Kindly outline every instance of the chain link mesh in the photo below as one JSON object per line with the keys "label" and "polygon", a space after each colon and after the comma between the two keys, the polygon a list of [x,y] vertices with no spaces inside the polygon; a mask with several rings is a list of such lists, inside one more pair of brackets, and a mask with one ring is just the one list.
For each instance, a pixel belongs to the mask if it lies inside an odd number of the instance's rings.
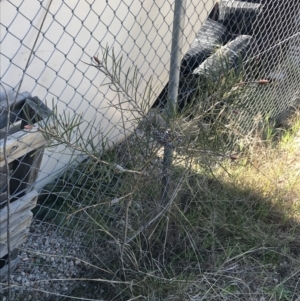
{"label": "chain link mesh", "polygon": [[[40,109],[39,100],[44,106],[44,112],[54,111],[71,124],[72,118],[78,116],[79,126],[73,128],[84,138],[77,140],[76,132],[68,145],[61,142],[51,148],[28,140],[28,152],[42,151],[33,161],[24,161],[25,154],[10,152],[11,162],[8,171],[2,165],[0,182],[4,184],[8,176],[15,190],[11,203],[34,189],[39,191],[37,205],[33,210],[34,217],[25,243],[12,245],[11,250],[20,249],[10,276],[7,269],[7,256],[2,256],[1,277],[10,277],[12,300],[58,300],[66,295],[101,299],[101,294],[116,296],[111,287],[100,279],[109,278],[112,283],[129,284],[111,268],[119,253],[141,269],[142,261],[150,254],[136,255],[136,250],[159,238],[154,225],[168,210],[169,205],[161,202],[161,180],[169,174],[176,179],[171,184],[172,196],[178,195],[183,180],[175,172],[164,168],[162,148],[177,149],[179,166],[186,168],[188,164],[182,157],[186,135],[168,129],[168,91],[173,22],[180,22],[174,18],[174,1],[104,1],[82,0],[75,1],[1,0],[0,5],[0,60],[1,139],[5,139],[8,103],[15,118],[9,117],[12,127],[23,133],[31,121],[47,120],[47,114],[37,117],[35,113],[28,120],[24,107]],[[236,77],[228,85],[231,93],[225,95],[231,111],[226,120],[234,120],[238,131],[247,134],[257,125],[257,118],[271,117],[279,123],[299,99],[300,65],[300,3],[295,0],[257,0],[249,1],[219,0],[186,1],[183,29],[178,101],[179,111],[183,112],[203,90],[212,95],[229,71],[242,72],[237,81],[251,87],[238,96],[238,104],[231,103],[231,98],[237,97],[232,87],[236,87]],[[205,129],[214,117],[210,112],[212,104],[208,101],[199,108],[209,113],[200,123]],[[52,130],[62,137],[66,134],[60,128],[72,126],[56,123]],[[1,206],[7,204],[7,185],[2,190]],[[39,176],[30,183],[32,165]],[[20,173],[27,184],[25,191],[19,178]],[[110,80],[109,68],[118,75]],[[223,103],[217,103],[218,112],[223,111]],[[135,66],[140,77],[136,81],[130,78],[136,76]],[[85,152],[79,148],[79,142],[89,150]],[[128,87],[128,91],[121,90],[120,85]],[[154,108],[162,113],[152,115]],[[81,278],[98,279],[93,282]],[[25,175],[19,172],[28,168]],[[5,284],[1,285],[5,296]],[[104,145],[109,150],[103,153]],[[194,128],[188,130],[192,136]],[[22,105],[15,107],[19,100]],[[145,101],[145,91],[149,92]],[[148,84],[151,79],[150,93]],[[163,247],[155,243],[156,248]]]}

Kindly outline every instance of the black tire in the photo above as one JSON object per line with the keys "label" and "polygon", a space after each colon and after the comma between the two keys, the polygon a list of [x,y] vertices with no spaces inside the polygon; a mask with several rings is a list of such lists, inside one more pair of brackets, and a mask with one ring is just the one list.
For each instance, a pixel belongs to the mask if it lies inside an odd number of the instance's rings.
{"label": "black tire", "polygon": [[262,12],[262,5],[258,3],[253,3],[242,1],[222,0],[219,4],[219,22],[226,27],[228,31],[232,36],[239,35],[252,35],[253,31],[253,25],[257,19],[259,14]]}
{"label": "black tire", "polygon": [[245,60],[247,56],[252,41],[252,37],[247,35],[241,35],[234,40],[219,49],[216,53],[212,55],[203,62],[199,67],[195,69],[193,73],[194,75],[214,77],[214,76],[218,77],[225,72],[229,72],[227,71],[238,67],[240,62]]}
{"label": "black tire", "polygon": [[226,39],[227,35],[227,31],[225,27],[217,22],[207,18],[197,35],[188,52],[184,56],[182,60],[181,67],[181,75],[185,76],[192,73],[199,65],[213,53],[217,46],[222,45]]}

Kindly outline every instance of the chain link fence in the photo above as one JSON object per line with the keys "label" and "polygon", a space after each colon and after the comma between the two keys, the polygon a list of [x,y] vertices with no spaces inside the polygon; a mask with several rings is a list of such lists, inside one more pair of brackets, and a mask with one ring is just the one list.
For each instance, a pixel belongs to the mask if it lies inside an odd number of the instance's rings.
{"label": "chain link fence", "polygon": [[[236,1],[232,0],[154,1],[97,1],[87,0],[77,1],[1,0],[0,5],[0,19],[1,65],[0,70],[1,182],[1,289],[0,293],[2,300],[128,300],[142,298],[143,293],[136,289],[136,283],[159,281],[167,285],[161,271],[165,262],[172,261],[171,249],[183,252],[182,245],[188,243],[189,232],[178,234],[181,245],[175,240],[176,224],[169,223],[174,198],[179,199],[178,205],[184,213],[189,204],[185,199],[186,176],[190,174],[191,156],[212,166],[211,156],[228,157],[235,140],[251,134],[266,117],[279,124],[298,103],[300,75],[300,3],[295,0],[268,0]],[[161,228],[167,227],[174,239],[168,240]]]}

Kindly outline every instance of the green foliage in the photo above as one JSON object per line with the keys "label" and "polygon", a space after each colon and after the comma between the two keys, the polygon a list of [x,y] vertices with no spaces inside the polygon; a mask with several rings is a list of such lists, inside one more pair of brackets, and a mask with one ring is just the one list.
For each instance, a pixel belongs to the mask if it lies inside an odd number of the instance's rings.
{"label": "green foliage", "polygon": [[[299,266],[299,262],[289,246],[296,241],[295,233],[299,233],[299,227],[284,215],[289,212],[285,203],[285,194],[277,191],[271,180],[263,175],[258,176],[257,164],[264,164],[265,156],[258,163],[245,155],[248,144],[241,121],[245,110],[245,99],[253,89],[261,89],[258,82],[243,82],[243,68],[230,69],[216,80],[210,77],[189,77],[181,84],[197,88],[182,110],[178,110],[169,121],[170,129],[157,124],[147,112],[149,108],[149,96],[153,91],[149,80],[144,95],[138,95],[136,91],[142,80],[136,67],[124,73],[122,69],[122,58],[117,58],[105,48],[101,60],[95,56],[93,66],[107,76],[107,85],[121,96],[116,107],[119,111],[130,109],[133,113],[133,123],[138,125],[138,130],[116,147],[109,147],[106,138],[88,128],[82,129],[84,122],[81,116],[57,115],[56,109],[47,123],[41,126],[41,130],[52,144],[63,144],[74,151],[85,155],[87,159],[63,174],[55,183],[47,185],[42,192],[36,214],[43,219],[52,219],[60,225],[83,230],[87,235],[87,244],[97,252],[97,258],[94,263],[100,269],[91,272],[90,278],[106,279],[101,285],[97,283],[91,288],[108,300],[169,300],[187,300],[191,296],[196,300],[249,300],[249,296],[257,296],[258,292],[272,300],[287,300],[295,295],[288,285],[296,280],[296,274],[278,284],[265,279],[280,271],[280,264],[287,260]],[[163,146],[174,150],[173,164],[169,170],[164,170],[160,152]],[[162,180],[166,173],[170,174],[170,193],[167,204],[161,198]],[[263,122],[264,139],[270,142],[277,134],[269,119]],[[252,155],[266,146],[265,152],[275,144],[254,143],[252,138]],[[285,238],[291,230],[295,236]],[[85,297],[76,290],[76,296]],[[241,152],[236,156],[230,156],[237,151]]]}

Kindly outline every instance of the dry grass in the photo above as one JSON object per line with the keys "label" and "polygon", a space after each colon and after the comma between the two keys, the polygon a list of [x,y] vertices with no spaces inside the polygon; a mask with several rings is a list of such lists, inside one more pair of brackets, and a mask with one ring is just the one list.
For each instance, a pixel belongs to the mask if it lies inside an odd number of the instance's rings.
{"label": "dry grass", "polygon": [[217,242],[209,254],[213,259],[214,272],[208,273],[206,268],[199,281],[202,286],[202,290],[196,285],[199,294],[195,300],[299,300],[300,292],[299,280],[300,268],[300,188],[299,184],[300,176],[300,146],[299,115],[297,112],[292,121],[293,127],[288,129],[278,129],[270,134],[265,141],[258,140],[256,145],[248,155],[241,156],[224,164],[225,169],[220,169],[215,172],[216,181],[205,188],[215,199],[211,202],[207,202],[207,193],[204,192],[203,204],[199,208],[199,213],[206,207],[210,212],[210,219],[206,219],[204,226],[206,230],[214,231],[214,237]]}
{"label": "dry grass", "polygon": [[[173,187],[183,179],[169,209],[154,223],[138,235],[128,244],[124,245],[123,254],[115,263],[115,279],[131,281],[132,286],[121,284],[112,291],[110,285],[104,289],[106,298],[116,300],[249,300],[257,301],[266,300],[296,300],[300,292],[299,278],[300,268],[300,226],[299,222],[300,202],[300,170],[299,159],[300,155],[299,120],[296,115],[292,129],[268,131],[265,141],[258,140],[249,154],[239,155],[236,159],[223,162],[222,168],[217,168],[212,176],[196,165],[187,170],[182,161],[173,168]],[[135,186],[130,211],[128,236],[132,235],[146,220],[150,220],[157,213],[159,193],[159,181],[151,177],[146,179],[134,178]]]}
{"label": "dry grass", "polygon": [[[161,188],[159,148],[155,141],[151,149],[141,147],[124,159],[124,154],[118,150],[120,164],[127,160],[127,168],[143,167],[145,158],[148,163],[145,175],[127,173],[121,175],[111,168],[98,170],[92,163],[93,170],[102,177],[104,173],[110,184],[109,192],[101,190],[98,180],[91,175],[89,166],[79,170],[82,180],[75,176],[76,183],[70,183],[73,190],[79,180],[90,193],[88,203],[81,202],[79,212],[75,214],[79,221],[84,219],[84,224],[78,224],[77,228],[83,227],[93,240],[90,249],[95,255],[95,265],[99,268],[91,277],[105,280],[100,282],[91,281],[88,291],[75,291],[73,296],[84,298],[93,295],[95,300],[184,300],[203,301],[218,300],[284,301],[299,300],[300,292],[299,274],[300,270],[300,187],[298,183],[300,179],[300,124],[299,113],[290,122],[293,127],[277,129],[266,126],[263,132],[263,142],[258,136],[249,151],[238,154],[230,159],[222,161],[222,167],[216,167],[212,174],[201,166],[184,159],[182,155],[175,158],[171,173],[173,194],[168,207],[160,201]],[[123,144],[127,149],[138,144],[130,140]],[[77,196],[83,192],[83,186],[78,186]],[[86,168],[89,172],[86,176],[81,172]],[[112,206],[110,201],[120,199]],[[113,158],[117,158],[116,153],[112,153]],[[68,208],[75,206],[70,202]],[[95,200],[94,190],[98,196]]]}

